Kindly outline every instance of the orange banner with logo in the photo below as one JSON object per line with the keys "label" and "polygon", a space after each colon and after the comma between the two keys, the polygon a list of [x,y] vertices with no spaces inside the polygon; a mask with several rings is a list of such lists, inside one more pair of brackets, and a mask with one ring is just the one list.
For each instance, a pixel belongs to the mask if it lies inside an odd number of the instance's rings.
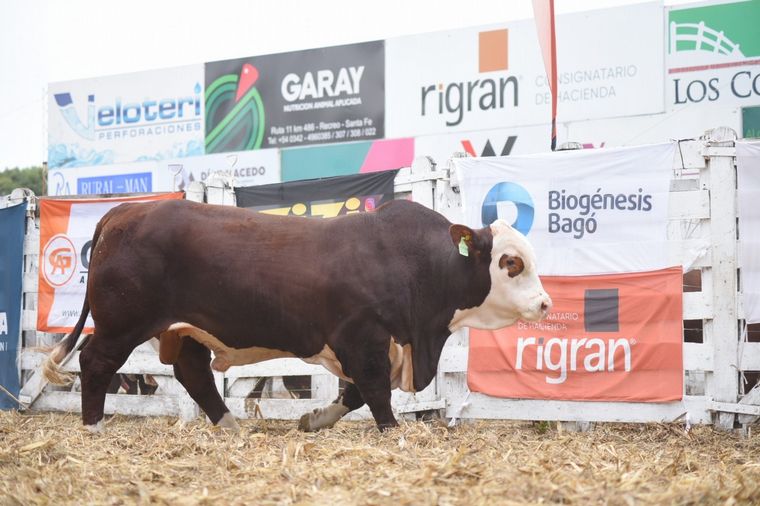
{"label": "orange banner with logo", "polygon": [[[124,202],[140,202],[169,199],[184,199],[184,191],[150,196],[93,199],[40,199],[40,227],[39,280],[37,330],[49,332],[70,332],[79,318],[85,294],[92,238],[96,226],[101,217],[110,209]],[[83,332],[93,332],[93,324],[90,316]]]}
{"label": "orange banner with logo", "polygon": [[470,330],[468,369],[468,384],[471,391],[499,397],[516,398],[570,400],[647,402],[679,401],[683,395],[682,324],[682,269],[679,267],[647,272],[606,275],[541,277],[544,287],[553,299],[554,306],[547,319],[541,322],[518,322],[513,326],[496,331]]}

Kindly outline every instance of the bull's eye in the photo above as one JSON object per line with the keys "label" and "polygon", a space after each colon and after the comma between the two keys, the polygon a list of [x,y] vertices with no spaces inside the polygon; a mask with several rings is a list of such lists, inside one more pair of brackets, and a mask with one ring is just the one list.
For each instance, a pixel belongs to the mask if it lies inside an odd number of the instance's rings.
{"label": "bull's eye", "polygon": [[499,267],[502,269],[507,269],[508,277],[514,277],[520,274],[524,269],[524,263],[521,257],[503,254],[499,261]]}

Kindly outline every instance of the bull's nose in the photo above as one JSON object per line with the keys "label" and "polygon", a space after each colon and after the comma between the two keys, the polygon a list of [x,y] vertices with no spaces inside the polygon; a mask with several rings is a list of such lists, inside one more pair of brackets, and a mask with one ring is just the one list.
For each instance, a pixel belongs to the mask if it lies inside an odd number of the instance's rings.
{"label": "bull's nose", "polygon": [[540,305],[540,309],[543,315],[543,318],[547,316],[552,307],[552,301],[551,299],[547,294],[544,299],[542,301]]}

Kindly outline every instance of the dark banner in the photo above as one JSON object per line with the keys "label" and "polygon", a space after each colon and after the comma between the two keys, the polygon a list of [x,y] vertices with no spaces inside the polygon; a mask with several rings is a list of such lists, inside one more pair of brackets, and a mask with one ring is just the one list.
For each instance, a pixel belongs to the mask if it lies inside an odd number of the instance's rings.
{"label": "dark banner", "polygon": [[[25,223],[26,202],[16,206],[0,209],[0,384],[13,395],[17,397],[19,393],[19,379],[17,362],[19,341],[21,329],[20,324],[22,292],[23,251]],[[13,409],[18,407],[16,402],[0,389],[0,409]]]}
{"label": "dark banner", "polygon": [[372,211],[378,206],[394,198],[394,180],[398,171],[392,170],[376,173],[362,174],[257,186],[235,188],[237,204],[238,206],[269,214],[320,217],[326,218],[358,212]]}
{"label": "dark banner", "polygon": [[384,138],[385,49],[383,40],[364,43],[205,63],[205,112],[206,116],[205,153],[212,153],[309,144]]}

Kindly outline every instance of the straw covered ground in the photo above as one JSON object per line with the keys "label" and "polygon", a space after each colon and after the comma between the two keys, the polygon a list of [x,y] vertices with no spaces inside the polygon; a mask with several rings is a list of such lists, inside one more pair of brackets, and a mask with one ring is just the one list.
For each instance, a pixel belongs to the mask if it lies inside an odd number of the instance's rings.
{"label": "straw covered ground", "polygon": [[0,413],[0,504],[331,504],[511,504],[515,503],[706,504],[760,503],[760,437],[745,438],[700,426],[686,433],[682,425],[602,425],[587,433],[568,433],[555,425],[488,421],[447,428],[441,423],[406,422],[399,428],[380,434],[370,422],[340,422],[335,428],[312,434],[298,433],[295,422],[243,420],[241,434],[227,434],[198,421],[184,424],[170,418],[135,418],[116,416],[107,421],[105,435],[91,435],[82,429],[77,415]]}

